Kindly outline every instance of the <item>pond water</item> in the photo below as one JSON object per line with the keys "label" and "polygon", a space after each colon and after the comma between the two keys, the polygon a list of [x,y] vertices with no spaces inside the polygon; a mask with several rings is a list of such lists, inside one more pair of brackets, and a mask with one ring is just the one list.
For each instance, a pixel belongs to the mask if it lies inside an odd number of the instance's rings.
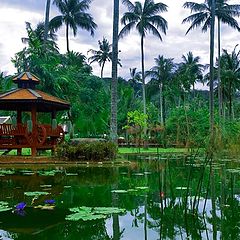
{"label": "pond water", "polygon": [[95,166],[84,166],[64,167],[60,166],[48,167],[38,166],[33,168],[29,166],[0,167],[0,239],[67,239],[71,240],[106,239],[143,240],[172,239],[240,239],[240,167],[238,161],[225,159],[206,162],[204,158],[195,157],[163,155],[165,156],[136,156],[130,159],[130,163],[125,165],[112,165],[106,166],[99,164]]}

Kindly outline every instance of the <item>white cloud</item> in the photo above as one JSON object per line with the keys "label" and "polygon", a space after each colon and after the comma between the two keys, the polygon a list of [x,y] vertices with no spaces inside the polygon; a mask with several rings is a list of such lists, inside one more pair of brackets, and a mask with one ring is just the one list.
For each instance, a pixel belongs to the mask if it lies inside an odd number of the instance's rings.
{"label": "white cloud", "polygon": [[[209,32],[203,34],[200,29],[193,30],[185,37],[185,33],[189,26],[188,24],[181,24],[182,20],[190,14],[190,10],[181,8],[185,0],[161,0],[169,6],[168,12],[163,14],[168,22],[168,30],[166,36],[162,35],[164,41],[160,42],[155,36],[148,35],[145,40],[145,49],[146,69],[150,68],[154,63],[154,58],[160,55],[164,55],[165,57],[172,58],[177,62],[181,61],[181,56],[191,50],[195,55],[199,55],[203,64],[209,63]],[[5,0],[1,0],[0,11],[0,71],[8,70],[11,74],[15,72],[11,60],[15,53],[19,51],[24,47],[21,41],[21,37],[26,36],[25,23],[27,20],[34,25],[38,22],[44,20],[45,1],[41,1],[25,0],[26,1],[15,0],[9,1]],[[112,39],[112,17],[113,11],[112,7],[113,1],[93,0],[90,7],[90,12],[98,26],[93,39],[87,31],[80,30],[75,38],[70,34],[70,50],[81,52],[86,55],[89,49],[98,49],[98,42],[104,35],[111,43]],[[119,69],[119,75],[126,78],[129,78],[129,68],[137,67],[140,71],[140,36],[133,30],[129,35],[120,40],[119,45],[121,62],[123,67]],[[222,47],[231,51],[239,41],[239,33],[226,26],[222,26]],[[63,26],[58,33],[59,36],[58,41],[59,46],[62,53],[66,52],[65,29]],[[104,76],[111,76],[111,64],[107,63],[104,72]],[[98,63],[92,64],[94,74],[100,75],[100,68]],[[54,5],[51,8],[51,17],[55,16],[59,13]],[[120,2],[120,18],[127,9]],[[240,3],[235,0],[230,3]],[[196,0],[201,3],[204,0]],[[123,26],[119,26],[120,30]]]}

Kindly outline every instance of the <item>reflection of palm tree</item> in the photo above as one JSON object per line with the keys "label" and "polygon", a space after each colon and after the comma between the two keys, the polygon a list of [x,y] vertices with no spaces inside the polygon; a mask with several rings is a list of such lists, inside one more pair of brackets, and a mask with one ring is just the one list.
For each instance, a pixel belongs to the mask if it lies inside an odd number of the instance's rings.
{"label": "reflection of palm tree", "polygon": [[87,12],[85,11],[89,9],[89,5],[91,2],[91,0],[54,0],[53,2],[58,8],[61,14],[61,15],[56,16],[50,21],[50,25],[56,30],[57,30],[64,24],[66,24],[66,34],[67,50],[69,53],[69,29],[70,27],[73,31],[73,35],[76,36],[78,27],[88,31],[92,35],[94,35],[94,30],[95,30],[97,26],[92,17],[89,13],[85,13]]}
{"label": "reflection of palm tree", "polygon": [[[135,4],[128,0],[123,0],[123,2],[128,8],[128,12],[124,13],[123,18],[122,16],[121,22],[125,25],[120,33],[120,37],[128,34],[135,26],[141,38],[141,54],[142,74],[142,78],[143,100],[143,111],[146,115],[146,107],[145,84],[144,61],[144,39],[146,36],[147,32],[151,32],[161,40],[162,40],[161,34],[160,34],[159,30],[165,34],[167,29],[167,21],[158,14],[167,11],[167,6],[162,3],[156,3],[152,0],[145,0],[143,5],[139,2],[135,2]],[[146,127],[145,132],[146,134]]]}

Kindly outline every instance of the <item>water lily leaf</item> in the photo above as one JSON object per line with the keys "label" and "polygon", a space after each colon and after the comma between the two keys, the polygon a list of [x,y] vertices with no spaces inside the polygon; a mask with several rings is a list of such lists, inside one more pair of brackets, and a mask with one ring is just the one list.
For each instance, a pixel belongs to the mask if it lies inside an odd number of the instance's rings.
{"label": "water lily leaf", "polygon": [[67,176],[78,176],[78,173],[66,173]]}
{"label": "water lily leaf", "polygon": [[124,209],[112,207],[97,207],[93,209],[93,212],[97,214],[109,215],[110,214],[118,214],[126,212],[126,210]]}
{"label": "water lily leaf", "polygon": [[127,190],[113,190],[110,192],[115,193],[127,193]]}
{"label": "water lily leaf", "polygon": [[150,188],[148,187],[145,186],[141,187],[136,187],[137,190],[148,190]]}
{"label": "water lily leaf", "polygon": [[10,175],[15,174],[15,171],[13,170],[0,169],[0,174],[3,175]]}
{"label": "water lily leaf", "polygon": [[71,221],[77,221],[79,220],[88,221],[100,219],[103,219],[107,216],[103,215],[99,215],[101,214],[96,215],[89,213],[89,214],[78,212],[79,213],[75,213],[68,215],[67,215],[65,219]]}
{"label": "water lily leaf", "polygon": [[0,201],[0,212],[2,212],[7,211],[12,209],[12,208],[8,206],[8,202]]}
{"label": "water lily leaf", "polygon": [[71,208],[69,210],[75,213],[66,216],[65,220],[76,221],[80,220],[87,221],[101,219],[106,218],[106,216],[112,214],[117,213],[115,214],[123,213],[127,210],[118,208],[110,207],[97,207],[93,208],[84,206],[81,207]]}
{"label": "water lily leaf", "polygon": [[51,188],[53,186],[51,185],[40,185],[41,188]]}
{"label": "water lily leaf", "polygon": [[48,210],[54,210],[55,206],[53,205],[40,205],[33,207],[37,209]]}
{"label": "water lily leaf", "polygon": [[50,193],[48,192],[42,192],[36,191],[34,192],[24,192],[24,195],[29,196],[34,196],[34,197],[42,195],[47,195]]}
{"label": "water lily leaf", "polygon": [[[180,186],[182,187],[176,187],[176,190],[187,190],[187,187],[186,187]],[[190,189],[190,188],[189,187],[189,189]]]}
{"label": "water lily leaf", "polygon": [[144,174],[142,173],[134,173],[131,175],[140,176],[144,176]]}
{"label": "water lily leaf", "polygon": [[132,193],[137,192],[137,189],[128,189],[127,192]]}

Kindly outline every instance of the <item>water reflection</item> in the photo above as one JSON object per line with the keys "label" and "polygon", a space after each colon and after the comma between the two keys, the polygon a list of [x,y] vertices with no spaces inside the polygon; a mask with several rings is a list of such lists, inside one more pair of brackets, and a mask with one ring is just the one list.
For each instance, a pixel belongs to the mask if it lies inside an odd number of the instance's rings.
{"label": "water reflection", "polygon": [[[11,171],[1,171],[0,182],[0,201],[6,201],[12,207],[21,202],[26,202],[25,215],[17,214],[11,210],[0,212],[0,236],[4,239],[108,239],[118,240],[123,239],[142,239],[146,240],[165,239],[238,239],[240,235],[240,209],[239,204],[240,196],[239,162],[229,161],[207,161],[203,158],[198,158],[191,156],[151,156],[147,158],[142,156],[136,156],[130,165],[118,167],[79,167],[39,169],[40,168],[30,169],[12,168]],[[126,212],[122,214],[109,214],[106,219],[101,219],[89,221],[66,221],[65,217],[69,214],[69,208],[82,206],[95,207],[114,207],[125,208]],[[49,199],[55,200],[55,210],[43,210],[34,206],[42,205]],[[40,195],[34,198],[23,193],[36,191],[50,193],[46,195]]]}

